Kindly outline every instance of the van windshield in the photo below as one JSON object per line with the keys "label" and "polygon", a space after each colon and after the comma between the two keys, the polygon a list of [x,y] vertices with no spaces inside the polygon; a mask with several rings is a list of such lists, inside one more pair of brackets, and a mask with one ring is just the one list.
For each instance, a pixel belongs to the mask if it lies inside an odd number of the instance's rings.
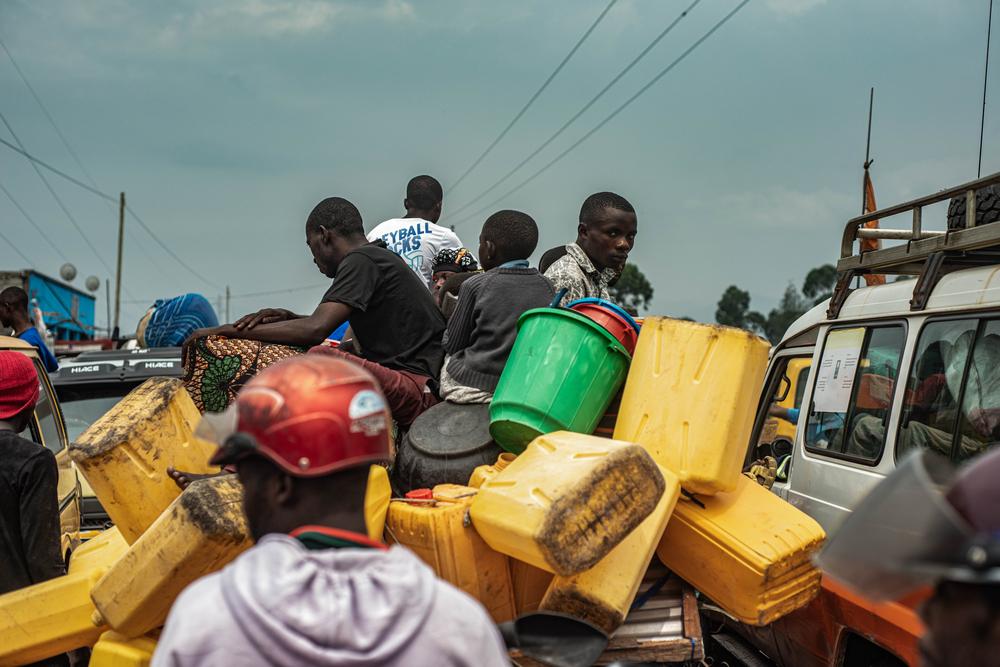
{"label": "van windshield", "polygon": [[83,387],[68,390],[64,387],[59,388],[60,402],[68,436],[70,443],[75,442],[85,430],[119,402],[134,387],[128,384],[118,383],[111,387]]}

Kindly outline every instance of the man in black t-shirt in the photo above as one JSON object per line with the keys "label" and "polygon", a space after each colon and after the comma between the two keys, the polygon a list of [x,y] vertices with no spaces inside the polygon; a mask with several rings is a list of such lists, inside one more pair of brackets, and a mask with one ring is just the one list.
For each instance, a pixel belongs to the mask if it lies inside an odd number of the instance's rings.
{"label": "man in black t-shirt", "polygon": [[[437,402],[436,389],[443,358],[442,338],[446,323],[427,288],[403,260],[379,241],[370,244],[365,237],[361,215],[355,206],[345,199],[333,197],[321,201],[309,215],[306,224],[306,241],[318,270],[335,281],[313,313],[307,317],[282,309],[265,309],[243,317],[234,324],[196,332],[196,336],[211,334],[298,346],[317,346],[310,351],[348,357],[373,373],[382,387],[396,421],[406,427],[424,410]],[[362,347],[362,358],[353,357],[342,351],[320,345],[328,335],[345,321],[349,322]]]}

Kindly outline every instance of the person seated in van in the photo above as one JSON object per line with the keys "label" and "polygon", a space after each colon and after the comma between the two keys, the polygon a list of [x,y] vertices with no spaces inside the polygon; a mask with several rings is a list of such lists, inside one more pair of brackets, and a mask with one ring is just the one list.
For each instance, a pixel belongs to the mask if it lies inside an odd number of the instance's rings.
{"label": "person seated in van", "polygon": [[[377,378],[388,400],[394,418],[403,428],[408,427],[419,414],[438,401],[436,389],[444,354],[441,341],[446,322],[420,278],[380,240],[371,243],[365,238],[361,214],[351,202],[339,197],[330,197],[320,202],[309,215],[305,225],[307,245],[319,270],[334,281],[312,315],[299,315],[284,309],[264,309],[240,318],[235,324],[199,331],[197,335],[216,335],[311,348],[310,352],[345,357],[360,364]],[[337,329],[346,320],[362,345],[360,357],[321,344],[329,333]]]}
{"label": "person seated in van", "polygon": [[553,283],[557,292],[563,289],[567,290],[563,303],[587,297],[593,297],[611,300],[608,287],[619,275],[633,246],[637,230],[637,219],[634,207],[624,198],[612,192],[600,192],[587,197],[581,208],[576,241],[567,245],[565,255],[553,261],[543,274]]}
{"label": "person seated in van", "polygon": [[479,257],[485,272],[474,276],[463,283],[459,291],[458,301],[444,337],[444,349],[448,355],[441,374],[441,394],[443,399],[458,403],[489,403],[515,340],[518,318],[527,310],[548,305],[555,294],[550,281],[529,265],[528,258],[537,246],[538,230],[533,218],[519,211],[505,210],[493,214],[484,223],[480,236]]}
{"label": "person seated in van", "polygon": [[50,373],[57,371],[59,367],[57,360],[45,343],[42,336],[29,317],[28,310],[29,301],[27,293],[21,288],[16,286],[11,286],[0,292],[0,322],[5,328],[13,330],[15,336],[37,348],[46,371]]}
{"label": "person seated in van", "polygon": [[55,455],[47,448],[18,435],[29,426],[39,394],[39,379],[32,361],[19,351],[0,351],[0,595],[63,575],[65,570],[60,541],[60,519],[58,499],[58,471]]}

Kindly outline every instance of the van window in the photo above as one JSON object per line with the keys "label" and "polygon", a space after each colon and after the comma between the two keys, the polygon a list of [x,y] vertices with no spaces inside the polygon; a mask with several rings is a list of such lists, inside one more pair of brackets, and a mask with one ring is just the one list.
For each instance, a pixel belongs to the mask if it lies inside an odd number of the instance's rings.
{"label": "van window", "polygon": [[1000,320],[989,320],[982,323],[969,362],[964,384],[958,444],[954,457],[956,461],[964,461],[1000,441]]}
{"label": "van window", "polygon": [[980,323],[974,319],[931,322],[925,325],[919,337],[910,374],[906,385],[896,446],[896,457],[899,461],[913,448],[930,448],[950,458],[953,451],[953,441],[959,414],[958,405],[971,345],[975,338]]}
{"label": "van window", "polygon": [[958,462],[968,459],[1000,441],[1000,320],[979,320],[968,319],[932,322],[925,326],[918,343],[918,350],[908,383],[896,452],[897,460],[914,448],[932,449]]}
{"label": "van window", "polygon": [[810,370],[810,355],[780,357],[773,365],[769,381],[766,385],[770,398],[757,419],[756,431],[752,440],[754,445],[748,454],[746,466],[763,455],[774,456],[778,465],[777,481],[786,481],[789,461],[799,419],[799,410]]}
{"label": "van window", "polygon": [[901,325],[867,328],[862,327],[832,330],[827,336],[814,383],[812,399],[805,435],[806,448],[815,453],[832,455],[874,464],[881,456],[905,338],[905,328]]}
{"label": "van window", "polygon": [[[42,444],[54,453],[58,454],[63,448],[60,432],[53,406],[53,401],[48,389],[48,385],[39,376],[40,390],[39,397],[35,409],[35,415],[41,434]],[[36,370],[40,373],[45,373],[35,362]]]}

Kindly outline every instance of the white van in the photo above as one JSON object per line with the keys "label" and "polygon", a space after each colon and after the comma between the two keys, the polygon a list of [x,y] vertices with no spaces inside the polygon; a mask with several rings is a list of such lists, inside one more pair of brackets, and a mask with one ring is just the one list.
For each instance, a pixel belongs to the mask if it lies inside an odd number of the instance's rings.
{"label": "white van", "polygon": [[[992,208],[1000,190],[1000,173],[852,220],[846,225],[838,268],[839,279],[832,297],[797,320],[773,350],[746,462],[769,453],[779,459],[779,474],[772,490],[817,520],[831,534],[857,504],[911,449],[931,448],[959,464],[1000,442],[1000,222],[983,223],[983,202]],[[776,663],[786,665],[893,665],[918,663],[916,641],[922,629],[914,611],[919,599],[900,604],[873,604],[826,579],[822,595],[810,606],[765,629],[743,632]],[[771,404],[781,404],[791,385],[789,372],[796,374],[806,360],[811,368],[797,416],[794,443],[770,438],[775,429],[767,428]],[[965,206],[965,223],[942,232],[923,229],[922,208],[954,198]],[[907,229],[867,229],[864,223],[909,213],[911,222]],[[852,290],[852,284],[867,273],[915,278]],[[865,238],[900,241],[896,246],[856,253],[855,243]]]}

